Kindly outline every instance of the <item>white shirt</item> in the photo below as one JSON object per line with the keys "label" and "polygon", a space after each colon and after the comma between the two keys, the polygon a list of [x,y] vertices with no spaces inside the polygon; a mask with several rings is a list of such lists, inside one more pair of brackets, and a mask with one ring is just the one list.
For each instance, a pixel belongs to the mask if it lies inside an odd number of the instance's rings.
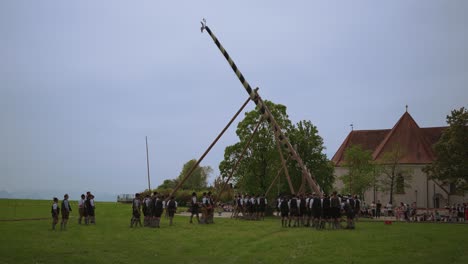
{"label": "white shirt", "polygon": [[70,211],[69,201],[67,200],[63,200],[63,206],[66,211]]}
{"label": "white shirt", "polygon": [[58,206],[57,202],[56,204],[55,202],[52,206],[53,211],[54,210],[57,210]]}
{"label": "white shirt", "polygon": [[79,202],[79,208],[84,208],[84,204],[85,200],[83,199],[82,198]]}
{"label": "white shirt", "polygon": [[197,199],[196,196],[192,196],[192,205],[195,205],[197,203]]}

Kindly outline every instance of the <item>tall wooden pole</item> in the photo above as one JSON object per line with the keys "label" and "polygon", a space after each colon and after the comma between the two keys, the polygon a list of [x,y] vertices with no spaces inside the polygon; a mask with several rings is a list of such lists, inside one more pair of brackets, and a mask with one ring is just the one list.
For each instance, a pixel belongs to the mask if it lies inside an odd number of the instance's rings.
{"label": "tall wooden pole", "polygon": [[149,158],[148,143],[147,136],[145,137],[146,139],[146,149],[147,165],[147,170],[148,186],[148,190],[151,191],[150,182],[150,171],[149,162]]}

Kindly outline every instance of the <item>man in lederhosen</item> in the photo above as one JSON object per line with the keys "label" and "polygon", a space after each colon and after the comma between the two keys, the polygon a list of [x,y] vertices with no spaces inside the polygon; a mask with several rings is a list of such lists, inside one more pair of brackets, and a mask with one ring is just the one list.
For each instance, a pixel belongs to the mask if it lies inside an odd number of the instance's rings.
{"label": "man in lederhosen", "polygon": [[286,197],[284,196],[280,198],[279,204],[278,206],[280,211],[281,217],[282,227],[287,227],[288,221],[289,210],[288,201]]}
{"label": "man in lederhosen", "polygon": [[264,220],[265,213],[267,204],[267,198],[265,197],[265,193],[258,198],[258,217],[256,218]]}
{"label": "man in lederhosen", "polygon": [[159,195],[158,192],[153,192],[153,196],[152,194],[149,210],[150,210],[150,221],[149,226],[153,228],[156,227],[156,204],[158,196]]}
{"label": "man in lederhosen", "polygon": [[312,227],[313,229],[314,227],[318,229],[320,228],[320,222],[322,215],[322,201],[320,197],[315,193],[314,192],[313,197],[310,201],[309,209],[310,208],[311,208],[313,220]]}
{"label": "man in lederhosen", "polygon": [[320,228],[323,229],[325,228],[325,223],[328,223],[328,228],[330,228],[331,222],[330,224],[331,214],[331,208],[330,199],[327,194],[324,194],[322,201],[322,208],[323,220],[325,221],[321,221],[321,225]]}
{"label": "man in lederhosen", "polygon": [[288,226],[291,227],[291,220],[294,220],[293,228],[299,225],[299,213],[300,201],[295,194],[289,201],[288,203],[290,216],[289,218],[289,222]]}
{"label": "man in lederhosen", "polygon": [[158,228],[160,227],[160,219],[163,212],[163,198],[164,196],[157,195],[155,201],[155,222],[154,226]]}
{"label": "man in lederhosen", "polygon": [[173,223],[174,214],[176,213],[177,207],[177,202],[175,200],[174,196],[171,196],[169,201],[166,204],[166,208],[168,215],[170,223],[171,227]]}
{"label": "man in lederhosen", "polygon": [[136,192],[135,197],[132,202],[132,215],[130,228],[131,227],[132,229],[133,225],[138,226],[139,223],[140,227],[142,226],[140,216],[141,218],[141,211],[140,213],[141,205],[140,194]]}
{"label": "man in lederhosen", "polygon": [[78,204],[79,211],[79,215],[78,224],[81,224],[83,218],[86,218],[85,211],[85,196],[86,195],[82,194]]}
{"label": "man in lederhosen", "polygon": [[144,199],[143,200],[142,205],[142,209],[144,217],[144,221],[143,226],[148,227],[150,223],[150,221],[149,221],[151,216],[150,207],[151,199],[149,195],[150,194],[146,194]]}
{"label": "man in lederhosen", "polygon": [[55,227],[58,222],[58,218],[60,211],[60,209],[58,205],[58,198],[54,197],[53,199],[53,203],[51,207],[52,221],[52,230],[55,230]]}
{"label": "man in lederhosen", "polygon": [[68,222],[70,212],[72,211],[70,204],[68,200],[69,197],[68,194],[65,194],[62,202],[61,215],[62,213],[61,230],[66,230],[66,226]]}
{"label": "man in lederhosen", "polygon": [[192,193],[191,202],[191,210],[190,223],[193,223],[192,219],[195,214],[198,223],[200,223],[199,214],[199,205],[197,199],[196,193],[194,192]]}
{"label": "man in lederhosen", "polygon": [[333,226],[332,224],[333,229],[338,229],[340,228],[340,224],[341,212],[340,214],[341,208],[341,199],[337,196],[337,192],[335,191],[334,191],[331,198],[330,199],[330,204],[331,216],[333,224]]}
{"label": "man in lederhosen", "polygon": [[306,207],[307,209],[306,199],[302,193],[300,196],[299,217],[300,221],[299,226],[305,226],[305,219],[307,216],[307,212]]}

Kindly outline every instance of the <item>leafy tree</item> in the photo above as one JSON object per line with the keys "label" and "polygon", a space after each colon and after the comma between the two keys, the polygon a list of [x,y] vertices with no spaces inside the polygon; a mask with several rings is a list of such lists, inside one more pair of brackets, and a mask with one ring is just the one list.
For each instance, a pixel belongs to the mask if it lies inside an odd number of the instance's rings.
{"label": "leafy tree", "polygon": [[463,107],[457,110],[452,110],[450,115],[447,116],[447,123],[449,126],[442,134],[440,139],[434,146],[436,157],[435,161],[431,164],[425,167],[424,170],[432,179],[439,180],[444,184],[454,184],[457,190],[466,191],[468,190],[468,110]]}
{"label": "leafy tree", "polygon": [[394,203],[394,193],[404,193],[404,189],[410,187],[408,183],[412,176],[413,171],[410,169],[400,165],[400,161],[405,155],[405,151],[399,144],[395,144],[389,152],[384,153],[382,159],[379,160],[379,166],[378,170],[384,175],[380,180],[380,186],[381,190],[389,193],[389,202]]}
{"label": "leafy tree", "polygon": [[[189,189],[198,191],[207,188],[207,179],[209,175],[214,170],[209,166],[202,167],[198,165],[195,169],[190,177],[186,180],[182,186],[182,189],[186,190]],[[180,182],[196,163],[197,161],[193,159],[184,164],[183,168],[176,181]]]}
{"label": "leafy tree", "polygon": [[157,189],[171,189],[175,188],[176,184],[177,186],[178,180],[176,179],[167,179],[165,180],[164,180],[162,184],[157,187]]}
{"label": "leafy tree", "polygon": [[348,173],[340,178],[344,184],[344,188],[343,192],[354,194],[358,194],[363,197],[364,192],[374,185],[375,181],[375,165],[373,164],[373,160],[371,151],[365,150],[359,145],[353,145],[346,149],[345,153],[344,162],[344,166],[348,168]]}
{"label": "leafy tree", "polygon": [[[233,175],[233,183],[240,191],[254,194],[265,193],[279,170],[282,166],[280,157],[276,143],[276,139],[269,124],[265,120],[262,121],[247,150],[242,161]],[[323,143],[323,139],[319,136],[316,127],[312,125],[309,121],[301,121],[295,126],[293,126],[286,112],[286,106],[279,104],[274,104],[269,101],[265,101],[270,111],[279,125],[282,129],[284,134],[289,135],[291,143],[297,146],[297,150],[306,165],[317,178],[319,185],[323,188],[331,188],[333,181],[333,166],[322,152],[324,150]],[[221,176],[224,180],[230,174],[233,167],[240,156],[244,147],[251,136],[255,128],[261,117],[257,109],[246,113],[244,118],[238,125],[236,132],[240,141],[230,146],[226,147],[223,161],[219,165]],[[287,166],[291,176],[294,188],[297,192],[302,180],[302,172],[297,166],[297,162],[290,159]],[[282,185],[279,185],[279,192],[286,193],[290,192],[288,184],[285,184],[286,181],[281,181]],[[284,150],[284,158],[287,159],[287,155]]]}
{"label": "leafy tree", "polygon": [[[267,121],[263,120],[260,125],[250,144],[242,161],[233,175],[233,182],[237,188],[244,192],[253,193],[264,193],[275,176],[277,171],[281,166],[278,152],[276,147],[275,138],[271,128]],[[244,119],[238,124],[236,133],[239,138],[240,142],[230,146],[225,149],[224,159],[219,166],[220,172],[223,179],[229,175],[236,162],[240,156],[244,147],[251,136],[261,117],[260,113],[256,109],[246,113]],[[284,131],[291,127],[291,123],[286,113],[286,106],[274,104],[269,101],[265,101],[265,103],[276,120]]]}
{"label": "leafy tree", "polygon": [[[317,127],[309,121],[304,120],[299,122],[293,127],[289,133],[290,142],[295,146],[297,152],[300,156],[306,166],[315,178],[316,182],[322,189],[324,191],[328,193],[332,190],[334,179],[334,166],[328,159],[324,153],[325,148],[323,144],[323,139],[319,136]],[[291,159],[288,163],[288,169],[293,180],[293,185],[296,186],[295,190],[298,190],[299,186],[298,181],[300,178],[302,185],[302,170],[297,166],[297,162]],[[303,182],[307,185],[307,181]]]}

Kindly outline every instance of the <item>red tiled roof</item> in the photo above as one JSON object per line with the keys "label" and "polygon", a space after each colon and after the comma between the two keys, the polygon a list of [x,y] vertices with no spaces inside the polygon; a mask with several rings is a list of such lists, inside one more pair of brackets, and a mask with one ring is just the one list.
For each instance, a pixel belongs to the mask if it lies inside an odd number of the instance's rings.
{"label": "red tiled roof", "polygon": [[443,130],[447,127],[442,127],[420,128],[408,112],[405,112],[392,129],[376,130],[363,130],[351,131],[347,137],[333,157],[332,160],[336,166],[342,166],[344,159],[344,153],[347,148],[352,145],[360,145],[363,149],[372,151],[372,155],[374,160],[382,159],[383,153],[390,151],[394,146],[398,145],[404,148],[404,154],[400,161],[403,164],[428,164],[433,162],[435,155],[432,149],[432,145],[436,143],[440,137]]}

